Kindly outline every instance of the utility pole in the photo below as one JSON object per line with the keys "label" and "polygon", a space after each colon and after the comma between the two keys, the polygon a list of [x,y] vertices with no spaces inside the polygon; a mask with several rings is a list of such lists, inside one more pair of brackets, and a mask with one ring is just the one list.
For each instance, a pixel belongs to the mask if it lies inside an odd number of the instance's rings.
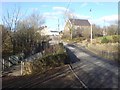
{"label": "utility pole", "polygon": [[103,32],[103,36],[107,35],[106,34],[106,30],[105,19],[104,20],[104,25]]}
{"label": "utility pole", "polygon": [[[59,17],[58,20],[58,33],[60,31],[59,28],[60,24],[59,26]],[[60,44],[60,35],[58,36],[59,42]]]}
{"label": "utility pole", "polygon": [[58,20],[58,32],[59,30],[59,18]]}
{"label": "utility pole", "polygon": [[[91,22],[91,45],[92,43],[93,36],[92,33],[93,33],[92,30],[92,21]],[[92,10],[90,8],[91,20],[92,20]]]}

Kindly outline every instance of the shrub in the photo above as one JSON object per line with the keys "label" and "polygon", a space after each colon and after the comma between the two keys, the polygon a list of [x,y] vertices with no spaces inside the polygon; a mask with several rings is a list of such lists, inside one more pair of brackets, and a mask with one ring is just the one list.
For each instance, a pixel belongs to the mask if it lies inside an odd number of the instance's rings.
{"label": "shrub", "polygon": [[[51,68],[58,67],[64,65],[64,63],[66,63],[67,58],[68,58],[66,53],[62,53],[64,54],[53,54],[55,55],[51,54],[50,54],[40,59],[34,60],[34,62],[31,62],[30,65],[28,65],[25,67],[31,69],[29,70],[31,74],[34,74],[39,72],[40,73],[41,73]],[[27,68],[25,71],[26,72],[28,72]]]}
{"label": "shrub", "polygon": [[[31,74],[38,73],[39,72],[40,73],[44,72],[49,69],[52,68],[61,66],[65,64],[69,64],[70,61],[69,61],[67,53],[65,51],[65,47],[64,49],[63,43],[59,43],[59,45],[56,45],[52,46],[52,48],[46,51],[47,55],[46,53],[42,58],[34,60],[35,61],[31,62],[30,66],[27,66],[32,70],[28,70],[31,71]],[[49,51],[53,50],[53,52],[52,53]]]}
{"label": "shrub", "polygon": [[102,41],[101,39],[101,43],[108,43],[109,41],[106,37],[103,37]]}
{"label": "shrub", "polygon": [[60,46],[63,47],[63,43],[59,43]]}
{"label": "shrub", "polygon": [[112,36],[112,42],[114,43],[119,42],[119,37],[117,36]]}

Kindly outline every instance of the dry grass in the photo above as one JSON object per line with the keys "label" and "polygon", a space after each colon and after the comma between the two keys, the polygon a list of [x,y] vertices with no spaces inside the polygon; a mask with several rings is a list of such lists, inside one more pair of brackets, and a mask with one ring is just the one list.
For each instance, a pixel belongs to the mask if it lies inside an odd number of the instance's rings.
{"label": "dry grass", "polygon": [[105,44],[89,44],[88,47],[92,47],[93,48],[101,51],[112,52],[118,52],[118,43],[107,43]]}
{"label": "dry grass", "polygon": [[[118,55],[119,49],[118,51],[119,47],[118,47],[120,44],[118,43],[103,43],[105,44],[101,43],[94,43],[93,41],[93,44],[88,43],[87,41],[82,41],[84,42],[80,43],[83,47],[84,46],[89,50],[98,55],[107,59],[112,60],[118,61]],[[104,52],[104,53],[103,54],[103,52]],[[110,55],[110,53],[111,53],[111,54]],[[115,53],[116,53],[116,54],[115,55]]]}
{"label": "dry grass", "polygon": [[89,48],[89,47],[92,48],[102,51],[111,52],[118,52],[118,47],[119,43],[101,43],[101,41],[102,37],[98,38],[92,40],[92,44],[86,40],[82,41],[81,45],[86,46]]}

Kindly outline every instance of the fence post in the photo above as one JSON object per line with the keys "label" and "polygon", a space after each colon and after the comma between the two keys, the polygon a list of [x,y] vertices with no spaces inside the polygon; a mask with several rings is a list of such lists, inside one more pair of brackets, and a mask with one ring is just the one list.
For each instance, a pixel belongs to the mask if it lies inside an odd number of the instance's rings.
{"label": "fence post", "polygon": [[101,49],[100,54],[102,57],[103,55],[103,51]]}
{"label": "fence post", "polygon": [[108,50],[108,59],[110,59],[109,56],[110,55]]}
{"label": "fence post", "polygon": [[23,73],[23,62],[21,60],[21,76]]}
{"label": "fence post", "polygon": [[11,65],[10,62],[8,63],[10,68]]}
{"label": "fence post", "polygon": [[4,71],[5,66],[4,68],[5,61],[4,63],[4,59],[2,59],[3,64],[2,62],[3,69]]}

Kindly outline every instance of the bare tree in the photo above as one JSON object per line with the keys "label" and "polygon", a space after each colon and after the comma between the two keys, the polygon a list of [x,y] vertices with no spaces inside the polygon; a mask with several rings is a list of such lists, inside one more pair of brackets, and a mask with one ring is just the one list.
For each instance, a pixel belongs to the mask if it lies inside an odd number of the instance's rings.
{"label": "bare tree", "polygon": [[93,38],[98,37],[103,35],[103,31],[101,27],[97,25],[93,24],[92,26],[93,30]]}
{"label": "bare tree", "polygon": [[17,22],[21,19],[20,12],[20,7],[15,7],[11,13],[11,10],[8,11],[7,9],[6,12],[3,16],[2,18],[3,24],[4,26],[9,28],[9,30],[14,31],[15,31],[15,29]]}
{"label": "bare tree", "polygon": [[[17,37],[18,44],[17,46],[21,48],[22,48],[23,52],[24,50],[29,51],[30,54],[32,50],[33,52],[33,48],[36,48],[37,46],[41,41],[41,36],[38,32],[37,34],[37,31],[43,29],[43,26],[42,26],[45,22],[45,18],[43,18],[43,16],[37,12],[33,12],[35,13],[30,14],[27,18],[23,20],[18,22],[16,27],[18,31],[17,32],[16,39]],[[21,51],[20,49],[19,51]],[[19,43],[20,42],[22,43]]]}
{"label": "bare tree", "polygon": [[74,29],[74,25],[70,25],[69,19],[73,19],[77,17],[75,16],[73,10],[67,10],[66,13],[65,11],[63,16],[65,20],[66,24],[67,27],[68,25],[68,28],[70,32],[69,31],[71,39],[73,38],[73,32],[75,28]]}
{"label": "bare tree", "polygon": [[11,36],[11,31],[4,27],[2,29],[2,45],[1,43],[2,47],[2,53],[3,53],[2,57],[5,57],[7,55],[11,55],[12,54],[11,51],[13,50],[12,47],[11,39],[10,34]]}
{"label": "bare tree", "polygon": [[29,26],[34,28],[35,29],[39,29],[45,22],[45,17],[44,19],[43,15],[42,15],[38,12],[37,11],[33,12],[30,16],[29,15],[27,19]]}
{"label": "bare tree", "polygon": [[107,35],[117,35],[118,33],[118,26],[114,24],[115,25],[111,25],[107,27],[106,26],[106,31]]}
{"label": "bare tree", "polygon": [[[12,48],[13,56],[16,52],[15,53],[16,49],[16,46],[17,48],[20,43],[17,43],[20,41],[21,43],[25,43],[21,41],[23,40],[24,41],[23,39],[26,38],[26,42],[27,40],[29,41],[32,40],[30,41],[33,41],[34,37],[35,39],[35,37],[32,36],[36,35],[34,36],[38,36],[38,34],[36,34],[36,30],[39,30],[43,24],[44,24],[45,20],[41,14],[38,13],[40,12],[34,12],[28,16],[24,19],[23,20],[23,15],[21,15],[21,11],[20,7],[16,7],[12,10],[6,10],[6,12],[2,18],[3,24],[5,28],[6,28],[8,29],[4,32],[8,34],[5,35],[8,35],[10,38],[10,40],[12,44]],[[30,40],[28,40],[28,38],[29,36],[29,39]],[[19,38],[22,40],[17,39]],[[24,36],[27,35],[26,37]],[[31,38],[33,38],[33,39],[30,39]],[[38,40],[37,38],[37,40],[36,43]],[[27,31],[24,31],[25,30]],[[33,32],[33,35],[32,34]],[[4,40],[3,41],[4,43]]]}
{"label": "bare tree", "polygon": [[16,28],[16,25],[19,20],[21,19],[20,12],[20,7],[15,7],[12,11],[12,13],[10,9],[9,12],[7,9],[5,15],[4,13],[2,19],[4,27],[5,27],[11,31],[12,33],[9,34],[8,32],[8,34],[10,38],[11,42],[13,45],[12,44],[13,48],[13,54],[15,54],[15,45],[14,34],[16,30],[17,32]]}

